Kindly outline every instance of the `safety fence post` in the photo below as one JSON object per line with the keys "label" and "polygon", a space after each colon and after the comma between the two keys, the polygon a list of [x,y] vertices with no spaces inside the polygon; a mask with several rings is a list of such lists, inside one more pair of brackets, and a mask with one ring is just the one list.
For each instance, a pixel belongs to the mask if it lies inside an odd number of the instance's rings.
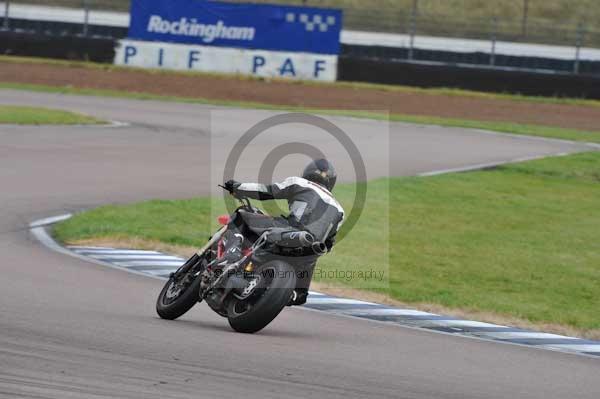
{"label": "safety fence post", "polygon": [[523,0],[523,10],[521,28],[521,36],[523,39],[527,37],[528,32],[528,28],[529,8],[529,0]]}
{"label": "safety fence post", "polygon": [[492,66],[496,65],[495,64],[496,53],[497,35],[498,22],[497,17],[493,16],[491,23],[491,43],[490,64]]}
{"label": "safety fence post", "polygon": [[84,13],[83,32],[82,32],[84,36],[88,36],[89,20],[89,9],[90,3],[89,5],[89,0],[83,0]]}
{"label": "safety fence post", "polygon": [[9,27],[10,1],[11,0],[5,0],[4,14],[3,25],[3,29],[8,31]]}
{"label": "safety fence post", "polygon": [[573,71],[574,74],[579,74],[580,68],[581,47],[583,46],[584,37],[585,31],[584,26],[582,22],[580,22],[577,28],[576,47],[574,64]]}
{"label": "safety fence post", "polygon": [[410,33],[409,31],[410,37],[410,42],[409,46],[408,59],[413,61],[414,55],[414,41],[416,32],[416,28],[418,8],[418,0],[413,0],[413,4],[411,12],[410,21]]}

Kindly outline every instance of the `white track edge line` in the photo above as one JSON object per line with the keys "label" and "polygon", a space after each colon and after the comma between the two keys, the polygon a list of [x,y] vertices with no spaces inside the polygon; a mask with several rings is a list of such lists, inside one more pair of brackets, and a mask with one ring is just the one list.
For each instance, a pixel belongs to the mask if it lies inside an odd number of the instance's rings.
{"label": "white track edge line", "polygon": [[418,174],[419,177],[429,177],[452,173],[456,173],[474,171],[497,167],[505,165],[543,159],[550,157],[565,156],[573,153],[568,152],[562,152],[553,154],[522,157],[509,160],[477,164],[460,167],[437,170]]}
{"label": "white track edge line", "polygon": [[290,310],[306,311],[330,315],[336,317],[351,319],[357,321],[369,323],[376,323],[382,326],[386,326],[394,328],[399,328],[428,333],[442,335],[459,339],[469,339],[479,341],[483,343],[503,345],[514,346],[532,350],[547,351],[569,355],[578,356],[582,356],[591,359],[598,360],[597,356],[586,354],[586,353],[555,346],[531,345],[507,341],[488,338],[481,336],[472,335],[457,333],[453,333],[416,326],[372,319],[336,312],[329,312],[307,307],[299,306]]}
{"label": "white track edge line", "polygon": [[147,254],[114,254],[108,255],[94,254],[88,255],[97,259],[105,260],[114,259],[120,259],[126,261],[140,261],[144,260],[153,261],[179,262],[184,261],[184,259],[172,256],[167,255]]}
{"label": "white track edge line", "polygon": [[123,267],[120,267],[110,263],[101,261],[93,258],[77,254],[61,246],[49,235],[43,226],[31,228],[30,231],[35,238],[42,244],[51,250],[82,260],[125,272],[158,280],[165,281],[166,279],[158,276],[154,276],[149,274],[140,272]]}
{"label": "white track edge line", "polygon": [[[487,338],[484,336],[477,336],[462,334],[452,333],[415,326],[376,320],[337,312],[325,312],[321,310],[304,307],[297,307],[298,310],[310,311],[324,313],[331,315],[387,325],[445,335],[461,338],[465,338],[500,344],[504,344],[533,349],[551,351],[597,359],[598,357],[584,353],[575,349],[578,344],[564,345],[555,345],[549,344],[543,345],[530,345]],[[144,272],[140,272],[106,262],[86,256],[80,255],[58,244],[46,231],[45,226],[69,219],[73,214],[66,214],[38,220],[30,223],[30,231],[43,245],[52,250],[66,255],[114,269],[119,270],[157,280],[166,281],[166,278]],[[552,155],[536,156],[532,159],[544,158]],[[513,160],[504,163],[523,161]]]}
{"label": "white track edge line", "polygon": [[66,220],[72,217],[72,214],[68,213],[70,214],[66,214],[49,217],[31,222],[29,225],[30,228],[34,228],[48,225],[56,223],[62,221]]}
{"label": "white track edge line", "polygon": [[[501,340],[497,340],[478,336],[462,334],[452,333],[420,327],[354,316],[353,315],[334,312],[328,312],[307,307],[299,306],[292,310],[315,312],[336,317],[348,318],[357,321],[372,323],[399,328],[410,329],[416,331],[449,336],[461,339],[468,339],[477,340],[482,342],[509,345],[535,350],[540,350],[585,357],[592,359],[597,359],[598,357],[571,349],[556,346],[530,345]],[[166,281],[166,278],[121,267],[105,262],[85,256],[79,255],[59,245],[46,231],[44,227],[35,227],[30,230],[33,235],[46,247],[57,252],[82,260],[125,272],[161,281]]]}
{"label": "white track edge line", "polygon": [[[84,128],[107,129],[114,128],[127,127],[131,125],[130,123],[126,122],[119,121],[113,120],[106,120],[107,123],[95,124],[85,124],[65,125],[61,125],[70,128]],[[45,125],[37,125],[42,127]],[[54,125],[57,126],[62,126],[60,125]]]}

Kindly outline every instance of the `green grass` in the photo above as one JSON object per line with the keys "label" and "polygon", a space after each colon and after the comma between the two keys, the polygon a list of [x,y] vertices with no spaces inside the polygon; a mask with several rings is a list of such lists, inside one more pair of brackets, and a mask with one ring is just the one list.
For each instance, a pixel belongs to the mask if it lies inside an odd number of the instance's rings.
{"label": "green grass", "polygon": [[12,106],[0,105],[0,124],[36,125],[69,125],[98,124],[102,121],[88,116],[66,111],[34,107]]}
{"label": "green grass", "polygon": [[[498,19],[496,34],[500,40],[517,40],[574,46],[577,27],[580,22],[587,27],[586,44],[592,47],[597,44],[600,37],[597,27],[600,9],[596,0],[529,0],[527,29],[524,35],[522,30],[523,10],[524,0],[502,0],[498,1],[480,0],[418,0],[416,32],[421,35],[448,36],[489,40],[491,29],[491,22],[494,17]],[[321,7],[336,7],[344,10],[344,28],[349,29],[409,33],[413,0],[373,0],[369,1],[353,0],[308,0],[308,4]],[[260,3],[302,4],[304,0],[255,0]]]}
{"label": "green grass", "polygon": [[[275,78],[271,81],[285,83],[291,85],[298,85],[324,87],[337,87],[361,90],[374,90],[392,92],[401,92],[411,94],[420,94],[436,96],[451,96],[533,103],[600,107],[600,101],[580,98],[530,96],[505,93],[491,93],[451,88],[422,88],[398,85],[390,85],[374,83],[340,81],[336,82],[294,81]],[[45,58],[0,55],[0,62],[7,63],[24,63],[59,66],[67,68],[86,68],[104,71],[124,71],[155,75],[171,75],[207,77],[218,79],[230,79],[257,81],[264,81],[264,78],[241,75],[233,76],[229,74],[192,71],[177,71],[162,69],[154,69],[131,67],[84,61],[61,60]],[[17,88],[24,85],[8,82],[2,82],[0,87]],[[45,87],[36,85],[25,85],[35,87]]]}
{"label": "green grass", "polygon": [[[523,0],[503,0],[492,2],[481,0],[419,0],[420,13],[438,15],[458,19],[489,19],[495,15],[502,18],[519,20],[522,16]],[[567,21],[576,22],[582,19],[592,21],[600,16],[600,9],[594,0],[530,0],[530,16],[536,21],[542,21],[555,24],[561,21]],[[339,7],[348,12],[359,11],[364,13],[377,12],[397,15],[409,15],[413,0],[372,0],[368,2],[361,0],[254,0],[255,3],[277,3],[314,6],[321,7]],[[92,4],[94,9],[129,11],[130,0],[93,0]],[[38,4],[81,8],[82,0],[13,0],[14,3]],[[585,10],[586,14],[581,14],[581,10]]]}
{"label": "green grass", "polygon": [[600,305],[600,250],[598,238],[600,218],[600,152],[506,166],[490,171],[441,176],[431,179],[414,179],[396,180],[391,184],[392,204],[397,208],[392,215],[399,227],[392,230],[392,246],[402,250],[392,253],[391,296],[407,301],[439,303],[445,306],[506,314],[536,322],[549,322],[584,329],[600,329],[598,309]]}
{"label": "green grass", "polygon": [[[336,247],[334,253],[322,259],[319,270],[386,270],[384,281],[354,279],[349,282],[342,278],[334,281],[355,288],[367,288],[407,303],[429,303],[470,311],[479,311],[515,317],[537,323],[553,323],[585,330],[600,330],[600,248],[598,237],[600,222],[600,153],[592,152],[504,166],[490,170],[423,178],[418,177],[381,179],[369,183],[367,204],[358,224]],[[106,206],[80,214],[56,227],[55,236],[62,241],[96,238],[137,238],[179,245],[201,246],[215,226],[213,218],[224,210],[221,199],[199,198],[179,201],[153,201],[121,206]],[[339,185],[334,192],[346,208],[350,208],[355,186]],[[386,248],[388,242],[390,250],[388,259]]]}
{"label": "green grass", "polygon": [[507,122],[478,121],[474,120],[445,118],[425,116],[397,115],[391,115],[390,120],[410,123],[432,125],[478,129],[506,133],[568,140],[595,143],[600,143],[600,131],[585,131],[574,129]]}
{"label": "green grass", "polygon": [[124,98],[142,100],[152,100],[202,104],[243,108],[304,112],[316,114],[353,117],[370,119],[387,120],[417,124],[470,128],[522,135],[527,135],[585,142],[600,143],[600,132],[585,131],[573,129],[506,122],[480,121],[437,117],[394,114],[388,114],[366,111],[344,110],[331,110],[292,106],[282,106],[255,102],[228,100],[220,100],[159,95],[147,93],[119,91],[115,90],[63,87],[29,84],[0,82],[0,88],[42,92]]}
{"label": "green grass", "polygon": [[[393,114],[385,114],[367,111],[318,109],[296,106],[285,106],[246,101],[220,100],[198,97],[193,98],[187,97],[115,90],[42,85],[7,82],[0,82],[0,88],[55,93],[125,98],[143,100],[154,100],[271,110],[283,110],[374,119],[421,124],[480,129],[515,134],[554,138],[577,141],[600,143],[600,131],[585,131],[573,129],[506,122],[482,121],[440,117]],[[300,82],[284,81],[290,85],[309,85],[323,87],[329,86],[363,90],[393,91],[434,96],[450,96],[522,102],[526,103],[600,107],[600,101],[574,98],[542,97],[517,95],[502,93],[489,93],[447,88],[439,88],[427,89],[401,86],[353,82],[341,82],[329,83],[304,81]],[[56,65],[67,68],[88,68],[106,71],[135,71],[136,73],[210,77],[217,79],[263,80],[255,77],[235,76],[213,73],[174,71],[134,68],[87,62],[45,59],[26,57],[0,56],[0,62]]]}
{"label": "green grass", "polygon": [[[490,20],[496,16],[500,22],[497,33],[500,38],[513,39],[520,39],[570,45],[574,44],[574,32],[578,23],[582,22],[588,26],[587,43],[598,45],[599,35],[594,27],[600,16],[600,8],[595,0],[529,0],[529,19],[527,36],[522,38],[521,23],[523,16],[523,0],[502,0],[498,1],[480,0],[419,0],[417,29],[420,34],[461,36],[478,38],[488,40],[490,33]],[[253,0],[258,3],[277,3],[323,7],[336,7],[344,10],[344,28],[349,29],[370,30],[407,33],[414,0],[259,0]],[[95,0],[91,2],[93,9],[128,11],[130,0]],[[82,8],[82,0],[12,0],[20,3],[53,5]]]}

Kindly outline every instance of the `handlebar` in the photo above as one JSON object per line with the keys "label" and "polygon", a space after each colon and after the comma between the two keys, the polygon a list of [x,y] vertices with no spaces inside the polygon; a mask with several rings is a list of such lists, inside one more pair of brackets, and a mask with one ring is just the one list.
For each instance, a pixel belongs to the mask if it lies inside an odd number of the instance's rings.
{"label": "handlebar", "polygon": [[251,203],[248,197],[242,196],[241,197],[236,195],[230,190],[226,187],[224,185],[218,184],[218,187],[220,187],[227,191],[233,196],[245,207],[249,210],[253,209],[252,208]]}
{"label": "handlebar", "polygon": [[219,184],[217,186],[231,193],[232,193],[228,188],[223,185]]}

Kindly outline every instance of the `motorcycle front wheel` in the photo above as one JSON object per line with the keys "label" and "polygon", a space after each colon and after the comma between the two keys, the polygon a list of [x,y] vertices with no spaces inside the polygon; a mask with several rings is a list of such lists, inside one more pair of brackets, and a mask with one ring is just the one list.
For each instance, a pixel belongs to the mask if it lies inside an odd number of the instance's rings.
{"label": "motorcycle front wheel", "polygon": [[191,309],[199,300],[199,294],[201,278],[193,276],[193,267],[199,260],[199,256],[195,255],[186,262],[179,271],[173,274],[166,283],[158,296],[156,304],[156,311],[161,318],[169,320],[174,320],[181,316]]}
{"label": "motorcycle front wheel", "polygon": [[235,331],[243,333],[254,333],[259,331],[266,327],[283,309],[288,303],[291,297],[296,284],[296,276],[294,268],[286,262],[276,260],[261,265],[256,272],[260,277],[260,281],[257,288],[252,296],[245,300],[240,300],[234,299],[229,302],[228,309],[228,320],[230,325]]}

